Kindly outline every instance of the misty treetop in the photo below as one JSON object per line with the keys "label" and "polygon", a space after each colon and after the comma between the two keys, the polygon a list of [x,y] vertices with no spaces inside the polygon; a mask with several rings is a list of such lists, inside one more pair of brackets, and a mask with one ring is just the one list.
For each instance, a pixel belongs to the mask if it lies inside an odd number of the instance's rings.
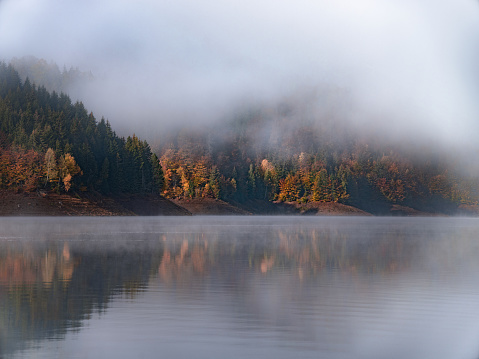
{"label": "misty treetop", "polygon": [[92,113],[88,113],[81,102],[73,103],[65,93],[48,92],[43,86],[38,87],[27,78],[23,83],[13,66],[0,63],[0,186],[4,188],[23,188],[29,190],[37,188],[53,188],[63,191],[68,191],[72,188],[83,191],[96,190],[106,194],[111,193],[145,193],[158,192],[162,176],[161,169],[148,144],[134,135],[125,139],[116,135],[109,123],[103,119],[97,121]]}
{"label": "misty treetop", "polygon": [[157,146],[164,175],[163,195],[170,198],[190,198],[207,197],[242,203],[254,200],[304,203],[315,202],[339,202],[352,205],[376,213],[386,213],[392,204],[400,204],[428,211],[451,208],[460,204],[477,204],[479,184],[477,177],[467,177],[462,175],[445,160],[424,151],[423,156],[356,135],[347,128],[341,128],[334,119],[325,119],[320,125],[313,119],[290,116],[295,107],[282,103],[279,108],[246,112],[239,117],[215,126],[184,129],[163,138]]}
{"label": "misty treetop", "polygon": [[64,65],[62,71],[56,63],[47,61],[43,59],[39,59],[33,56],[25,56],[20,58],[13,58],[10,63],[18,73],[23,82],[28,78],[32,82],[38,85],[45,87],[47,91],[60,93],[63,92],[71,95],[72,89],[84,86],[94,79],[93,74],[90,72],[81,71],[77,68],[70,67],[68,70]]}

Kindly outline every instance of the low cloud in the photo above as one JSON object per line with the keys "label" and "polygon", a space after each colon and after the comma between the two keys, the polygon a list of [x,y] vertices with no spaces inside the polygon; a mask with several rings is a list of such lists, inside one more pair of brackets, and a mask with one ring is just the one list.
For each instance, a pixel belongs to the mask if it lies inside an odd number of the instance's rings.
{"label": "low cloud", "polygon": [[322,99],[310,95],[315,112],[310,115],[321,118],[333,108],[355,128],[387,136],[427,138],[446,145],[473,143],[478,129],[479,57],[479,6],[475,0],[420,1],[399,0],[277,1],[221,1],[195,2],[190,0],[166,1],[86,1],[73,3],[56,0],[0,0],[0,57],[7,59],[31,54],[64,65],[92,71],[96,79],[94,85],[77,91],[79,97],[98,117],[106,116],[114,127],[149,137],[177,124],[208,123],[228,118],[233,111],[253,105],[271,105],[306,92],[322,94],[325,87],[338,88],[348,95],[345,108],[331,107]]}

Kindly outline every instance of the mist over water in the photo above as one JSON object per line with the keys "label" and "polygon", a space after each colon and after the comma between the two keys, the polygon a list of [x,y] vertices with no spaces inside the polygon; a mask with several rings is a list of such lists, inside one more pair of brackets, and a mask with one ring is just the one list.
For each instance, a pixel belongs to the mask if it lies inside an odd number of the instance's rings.
{"label": "mist over water", "polygon": [[[138,2],[118,1],[83,2],[71,4],[55,0],[1,0],[0,5],[0,57],[7,59],[31,54],[68,66],[78,66],[85,71],[91,70],[97,80],[92,86],[74,91],[98,117],[105,116],[119,130],[149,137],[176,125],[211,123],[230,118],[236,111],[256,105],[275,106],[285,99],[330,86],[342,89],[351,96],[347,108],[335,108],[337,118],[358,130],[365,128],[376,136],[430,140],[445,146],[474,144],[474,135],[477,131],[478,107],[476,97],[479,81],[478,64],[479,6],[474,0],[425,1],[373,0],[307,1],[245,1],[227,4],[216,0],[206,4],[182,0],[173,2],[144,0]],[[328,105],[316,109],[309,115],[320,120],[328,115]],[[313,103],[322,102],[313,96]]]}
{"label": "mist over water", "polygon": [[477,286],[479,243],[476,236],[479,225],[476,219],[433,218],[197,217],[185,218],[31,218],[28,225],[20,218],[0,219],[0,339],[2,354],[8,358],[27,357],[45,358],[66,357],[78,358],[151,356],[160,353],[171,358],[190,357],[222,358],[226,357],[329,358],[476,358],[479,351],[479,292]]}

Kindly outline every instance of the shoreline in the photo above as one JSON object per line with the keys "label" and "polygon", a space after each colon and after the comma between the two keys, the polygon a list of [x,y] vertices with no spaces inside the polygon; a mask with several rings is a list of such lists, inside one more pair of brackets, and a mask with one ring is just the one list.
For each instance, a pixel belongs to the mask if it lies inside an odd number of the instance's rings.
{"label": "shoreline", "polygon": [[[376,214],[365,211],[359,208],[344,204],[332,202],[310,202],[306,203],[288,202],[272,202],[253,200],[243,203],[231,203],[216,199],[206,198],[184,199],[167,199],[159,195],[124,195],[107,197],[97,193],[69,194],[62,194],[41,191],[16,193],[8,190],[0,190],[0,216],[179,216],[212,215],[272,215],[327,216],[398,216],[417,217],[450,216],[449,213],[419,211],[413,208],[392,203],[388,212]],[[479,217],[479,206],[461,205],[453,215],[469,217]]]}
{"label": "shoreline", "polygon": [[31,192],[15,193],[11,191],[0,190],[0,216],[137,216],[180,215],[191,215],[191,213],[185,209],[158,195],[151,195],[147,196],[141,195],[132,196],[126,195],[122,196],[108,197],[93,193],[77,194],[59,194],[52,192]]}

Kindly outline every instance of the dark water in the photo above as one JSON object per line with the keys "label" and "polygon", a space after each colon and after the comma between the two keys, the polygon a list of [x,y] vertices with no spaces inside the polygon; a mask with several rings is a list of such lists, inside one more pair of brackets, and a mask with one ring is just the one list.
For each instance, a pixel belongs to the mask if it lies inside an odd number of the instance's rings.
{"label": "dark water", "polygon": [[417,218],[215,217],[170,218],[0,218],[0,358],[436,358],[479,358],[479,219]]}

